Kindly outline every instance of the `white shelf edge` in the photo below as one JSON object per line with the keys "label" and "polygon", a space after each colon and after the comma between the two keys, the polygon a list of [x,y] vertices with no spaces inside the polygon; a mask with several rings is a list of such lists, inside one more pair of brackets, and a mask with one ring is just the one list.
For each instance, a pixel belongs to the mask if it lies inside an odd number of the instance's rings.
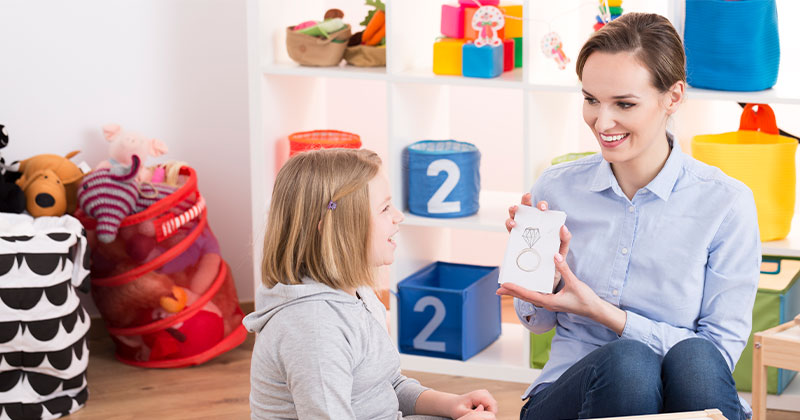
{"label": "white shelf edge", "polygon": [[789,257],[800,258],[800,214],[796,214],[793,218],[791,229],[787,237],[779,240],[762,242],[762,255],[781,257]]}
{"label": "white shelf edge", "polygon": [[524,192],[513,192],[481,191],[479,200],[480,204],[478,213],[470,216],[454,218],[441,218],[418,216],[407,211],[403,212],[405,219],[402,225],[413,226],[419,226],[499,232],[506,232],[504,222],[508,217],[508,207],[519,202]]}
{"label": "white shelf edge", "polygon": [[415,69],[389,75],[389,80],[398,83],[414,83],[444,85],[469,86],[511,89],[525,89],[525,85],[523,81],[523,73],[521,67],[502,74],[495,78],[482,78],[466,77],[451,75],[439,75],[435,74],[429,69]]}
{"label": "white shelf edge", "polygon": [[[541,370],[529,368],[529,336],[526,329],[521,324],[502,323],[503,332],[495,342],[479,353],[466,361],[405,354],[400,354],[401,370],[421,371],[449,375],[519,383],[529,385],[537,378]],[[521,386],[520,395],[525,390]]]}
{"label": "white shelf edge", "polygon": [[[392,74],[387,72],[385,67],[364,68],[343,65],[332,67],[312,67],[302,66],[292,63],[263,63],[262,72],[266,75],[287,75],[388,81],[398,83],[413,83],[443,85],[484,87],[504,89],[519,89],[531,92],[548,93],[580,93],[580,83],[569,84],[559,83],[548,84],[542,81],[525,82],[523,68],[517,68],[496,78],[479,78],[437,75],[426,69],[415,69]],[[762,91],[750,92],[722,91],[687,87],[687,98],[691,100],[721,101],[800,105],[800,92],[782,90],[773,88]]]}
{"label": "white shelf edge", "polygon": [[[774,395],[768,394],[766,404],[768,409],[777,410],[800,412],[800,380],[796,377],[789,384],[781,395]],[[739,392],[739,395],[749,403],[752,404],[752,393]]]}
{"label": "white shelf edge", "polygon": [[387,75],[385,67],[358,67],[346,66],[324,67],[315,67],[301,66],[296,64],[276,63],[266,63],[262,65],[262,70],[265,75],[287,75],[313,77],[343,78],[363,80],[387,80]]}
{"label": "white shelf edge", "polygon": [[742,102],[776,104],[791,104],[796,105],[800,104],[800,92],[796,91],[792,91],[786,95],[787,90],[782,90],[773,88],[761,91],[749,92],[725,91],[712,90],[690,87],[687,90],[687,99],[726,101]]}

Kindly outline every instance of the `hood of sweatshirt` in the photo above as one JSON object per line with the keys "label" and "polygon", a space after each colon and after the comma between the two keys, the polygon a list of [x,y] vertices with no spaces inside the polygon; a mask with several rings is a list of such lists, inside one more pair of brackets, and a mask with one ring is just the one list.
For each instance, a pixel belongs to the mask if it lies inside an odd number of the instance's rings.
{"label": "hood of sweatshirt", "polygon": [[293,285],[277,284],[270,289],[261,284],[256,293],[255,311],[247,315],[242,321],[247,330],[251,332],[260,332],[273,316],[283,309],[300,303],[312,301],[322,301],[356,305],[360,305],[360,300],[344,291],[332,288],[308,278],[302,278],[302,284]]}

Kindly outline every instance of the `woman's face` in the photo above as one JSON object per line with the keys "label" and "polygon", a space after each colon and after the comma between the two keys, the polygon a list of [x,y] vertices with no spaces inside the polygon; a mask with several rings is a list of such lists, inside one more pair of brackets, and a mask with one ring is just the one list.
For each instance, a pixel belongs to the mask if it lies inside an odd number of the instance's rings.
{"label": "woman's face", "polygon": [[370,240],[370,252],[369,256],[371,265],[376,267],[391,264],[394,260],[394,253],[396,246],[393,237],[399,230],[399,224],[404,219],[403,214],[392,205],[389,180],[382,168],[377,175],[368,183],[370,211],[371,217]]}
{"label": "woman's face", "polygon": [[[600,145],[603,158],[612,163],[662,164],[668,152],[665,134],[667,117],[676,111],[681,98],[677,96],[677,103],[673,103],[675,99],[673,89],[665,93],[660,92],[653,86],[650,71],[637,61],[632,54],[626,52],[614,53],[594,52],[587,58],[582,75],[582,84],[584,97],[583,112],[584,120],[591,129]],[[683,92],[681,84],[679,95]]]}

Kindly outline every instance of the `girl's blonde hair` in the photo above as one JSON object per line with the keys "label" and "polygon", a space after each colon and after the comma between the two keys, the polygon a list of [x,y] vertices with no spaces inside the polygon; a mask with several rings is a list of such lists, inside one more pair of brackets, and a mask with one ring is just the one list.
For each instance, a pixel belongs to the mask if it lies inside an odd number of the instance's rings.
{"label": "girl's blonde hair", "polygon": [[262,281],[269,289],[278,283],[298,285],[305,276],[336,289],[346,289],[373,284],[373,268],[369,263],[370,210],[368,184],[379,172],[381,161],[376,153],[363,149],[324,149],[301,153],[291,158],[278,173],[274,187],[265,238],[262,265]]}

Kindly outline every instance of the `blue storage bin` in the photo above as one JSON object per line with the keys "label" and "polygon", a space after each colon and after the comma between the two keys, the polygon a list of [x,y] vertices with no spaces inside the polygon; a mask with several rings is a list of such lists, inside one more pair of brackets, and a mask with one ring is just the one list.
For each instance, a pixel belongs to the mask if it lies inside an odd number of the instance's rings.
{"label": "blue storage bin", "polygon": [[466,360],[478,353],[497,339],[501,332],[501,301],[497,294],[499,268],[439,262],[435,262],[398,283],[399,318],[398,323],[399,348],[402,353]]}
{"label": "blue storage bin", "polygon": [[687,61],[687,81],[691,86],[712,89],[734,91],[757,91],[772,87],[777,80],[780,57],[777,8],[774,0],[727,1],[723,0],[686,0],[684,42]]}
{"label": "blue storage bin", "polygon": [[475,145],[469,143],[452,140],[437,141],[433,140],[425,140],[409,145],[405,152],[404,161],[407,183],[408,209],[411,213],[422,216],[442,218],[461,217],[475,214],[479,208],[480,176],[479,170],[481,154]]}

